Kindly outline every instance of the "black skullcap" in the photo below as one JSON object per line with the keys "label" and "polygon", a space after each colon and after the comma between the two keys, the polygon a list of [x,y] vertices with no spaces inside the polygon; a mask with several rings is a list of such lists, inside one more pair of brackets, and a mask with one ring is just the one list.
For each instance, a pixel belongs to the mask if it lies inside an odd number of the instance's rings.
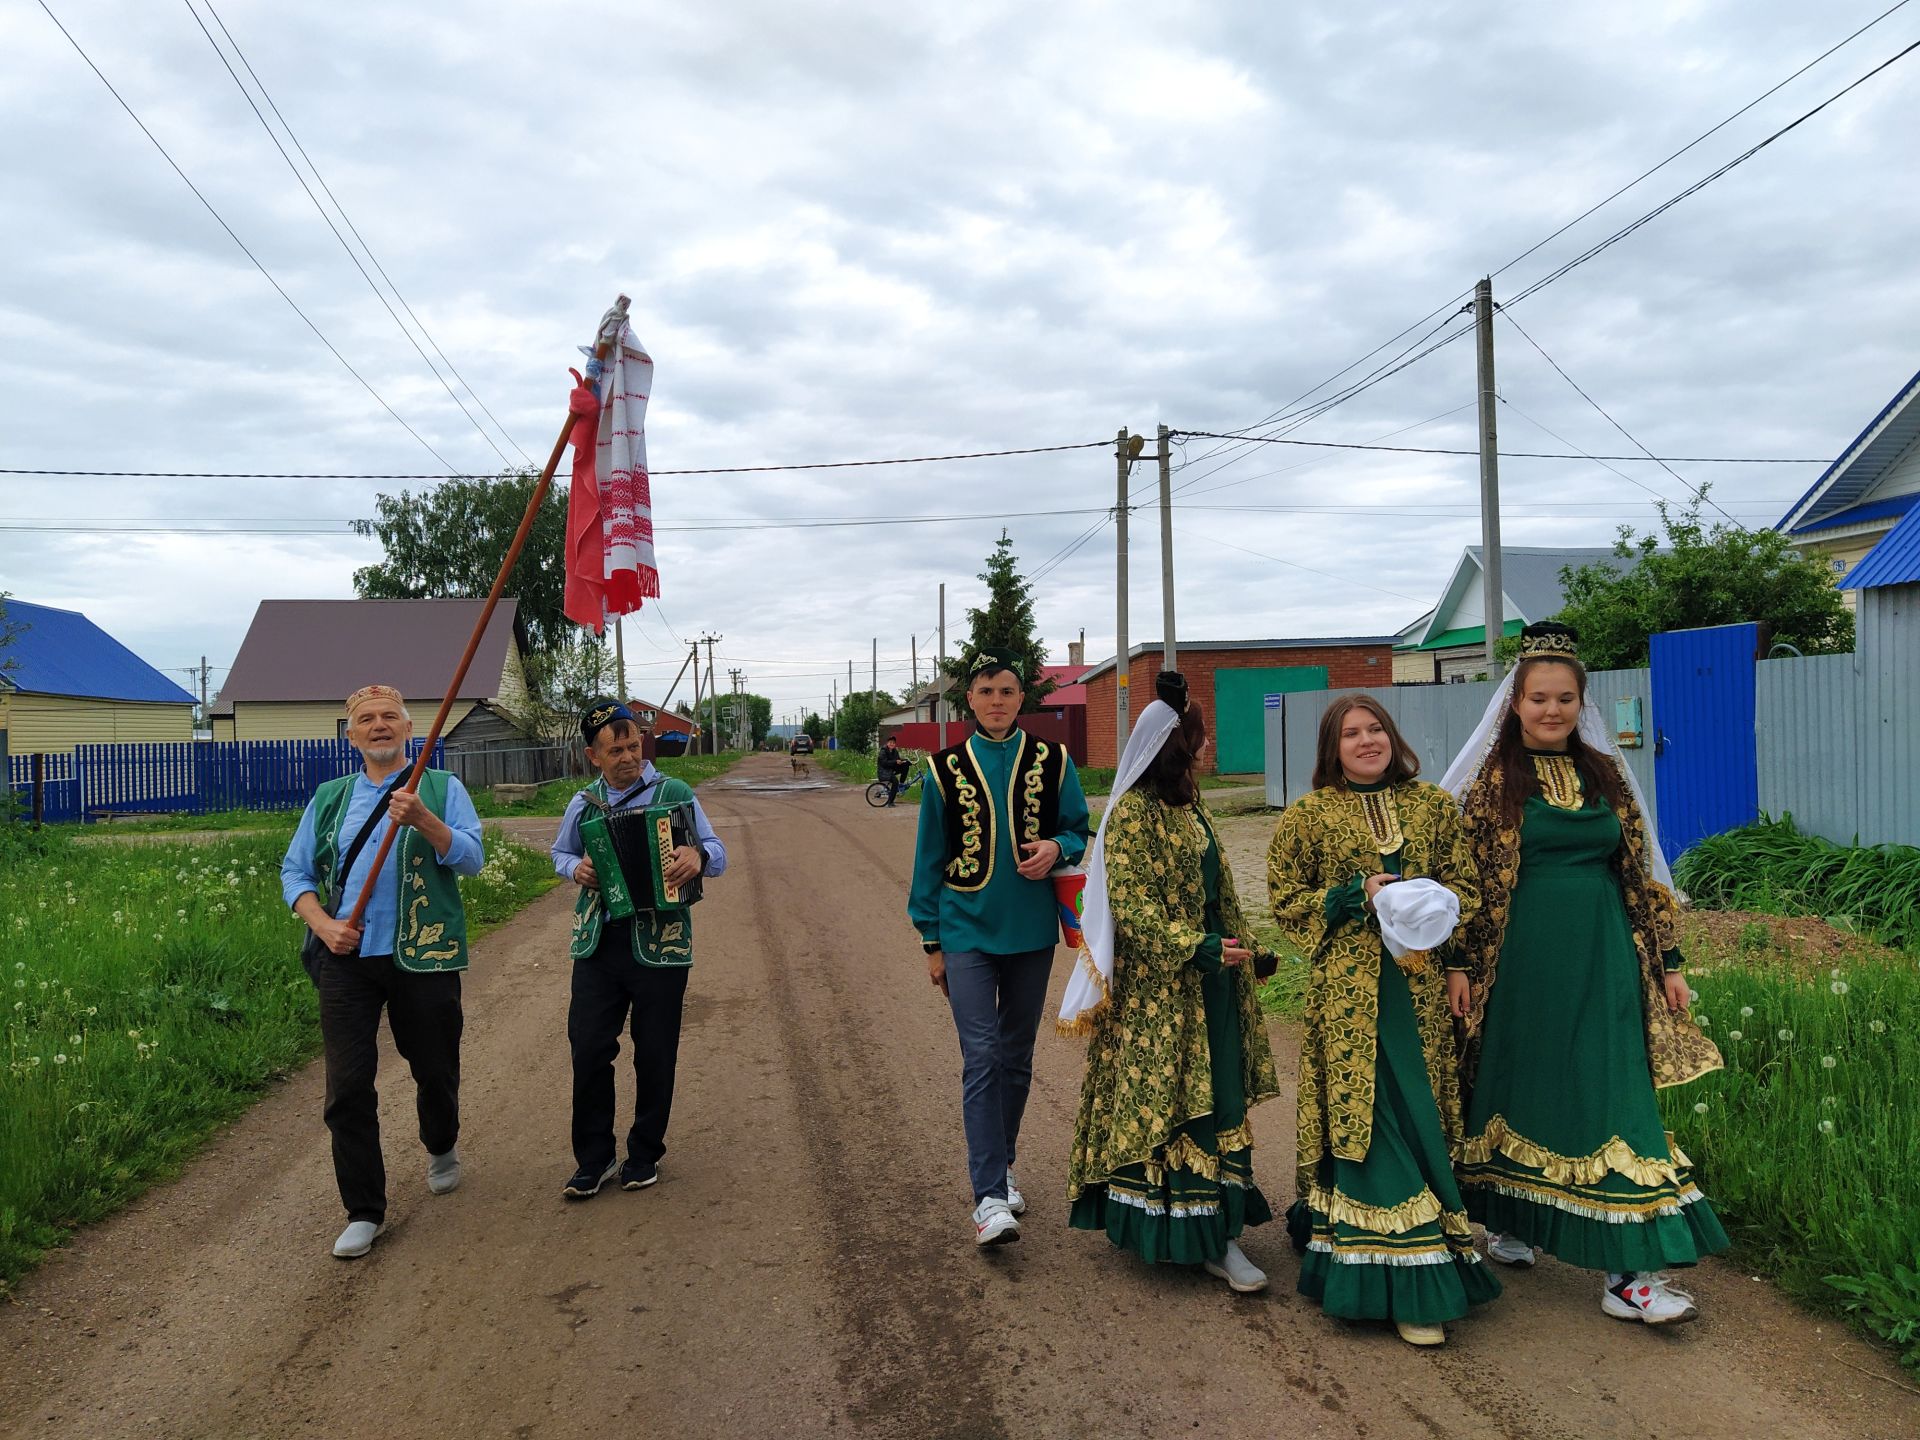
{"label": "black skullcap", "polygon": [[967,668],[968,683],[982,674],[996,672],[1003,669],[1011,671],[1024,688],[1023,657],[1009,650],[994,648],[982,648],[970,662]]}
{"label": "black skullcap", "polygon": [[1183,713],[1190,703],[1188,682],[1182,674],[1175,670],[1161,670],[1155,678],[1155,695],[1178,714]]}
{"label": "black skullcap", "polygon": [[590,745],[601,730],[620,720],[634,722],[635,718],[629,708],[622,702],[616,699],[603,697],[591,703],[582,714],[580,726],[584,741]]}

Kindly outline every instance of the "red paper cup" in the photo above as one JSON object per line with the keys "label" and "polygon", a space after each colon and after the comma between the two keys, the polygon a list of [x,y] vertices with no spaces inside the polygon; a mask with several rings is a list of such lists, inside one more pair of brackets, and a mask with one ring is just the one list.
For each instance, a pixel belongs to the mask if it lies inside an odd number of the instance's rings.
{"label": "red paper cup", "polygon": [[1069,949],[1078,950],[1084,946],[1082,919],[1084,908],[1084,892],[1087,878],[1084,869],[1074,867],[1054,870],[1050,877],[1053,884],[1063,940]]}

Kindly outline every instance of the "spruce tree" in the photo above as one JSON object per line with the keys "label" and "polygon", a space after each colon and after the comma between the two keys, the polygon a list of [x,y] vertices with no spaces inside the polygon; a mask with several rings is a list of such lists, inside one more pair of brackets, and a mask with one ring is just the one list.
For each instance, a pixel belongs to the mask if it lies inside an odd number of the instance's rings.
{"label": "spruce tree", "polygon": [[1055,687],[1043,677],[1045,650],[1035,632],[1032,586],[1019,571],[1010,536],[1005,531],[986,560],[986,568],[978,577],[989,586],[986,607],[968,609],[969,640],[960,654],[947,662],[947,673],[957,682],[956,701],[964,709],[964,681],[973,659],[983,649],[1008,650],[1023,657],[1022,680],[1026,695],[1024,709],[1030,711],[1038,708],[1043,697]]}

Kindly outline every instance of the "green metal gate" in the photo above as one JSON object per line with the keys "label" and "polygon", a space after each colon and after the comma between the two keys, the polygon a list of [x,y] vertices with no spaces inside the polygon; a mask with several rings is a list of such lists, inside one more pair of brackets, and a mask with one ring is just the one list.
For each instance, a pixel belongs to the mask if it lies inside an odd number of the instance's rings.
{"label": "green metal gate", "polygon": [[1263,774],[1265,769],[1265,699],[1267,695],[1329,689],[1329,670],[1325,665],[1221,670],[1215,673],[1215,755],[1218,772],[1234,774]]}

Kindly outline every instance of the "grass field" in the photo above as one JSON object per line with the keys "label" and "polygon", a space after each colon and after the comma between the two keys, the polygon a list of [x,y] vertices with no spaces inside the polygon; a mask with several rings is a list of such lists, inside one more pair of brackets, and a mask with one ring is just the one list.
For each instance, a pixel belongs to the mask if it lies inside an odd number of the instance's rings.
{"label": "grass field", "polygon": [[[0,826],[0,1010],[5,1030],[4,1071],[0,1071],[0,1294],[72,1227],[103,1217],[179,1166],[216,1126],[240,1113],[264,1087],[318,1051],[316,995],[296,957],[302,927],[281,901],[278,870],[287,839],[280,832],[180,843],[77,844],[65,833]],[[506,841],[490,833],[486,868],[461,886],[475,930],[501,922],[557,882],[546,855]]]}
{"label": "grass field", "polygon": [[[585,776],[546,782],[526,800],[512,804],[502,804],[495,800],[490,790],[479,790],[472,795],[477,812],[485,819],[515,817],[562,815],[572,796],[589,781]],[[661,773],[694,785],[723,773],[741,758],[741,751],[724,751],[713,755],[698,755],[661,759],[654,762]]]}

